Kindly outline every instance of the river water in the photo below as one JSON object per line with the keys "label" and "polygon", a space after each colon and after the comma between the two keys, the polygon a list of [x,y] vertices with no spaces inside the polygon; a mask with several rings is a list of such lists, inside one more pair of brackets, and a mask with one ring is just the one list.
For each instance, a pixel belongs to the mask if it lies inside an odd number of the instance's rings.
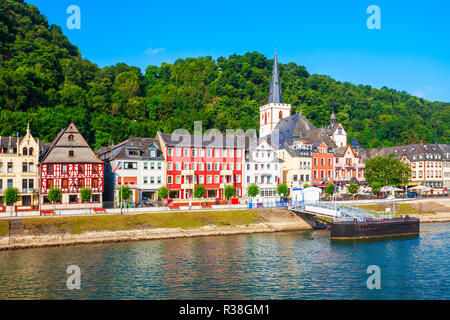
{"label": "river water", "polygon": [[[332,242],[325,232],[312,239],[311,235],[317,235],[317,231],[191,238],[53,248],[32,249],[20,251],[0,252],[0,299],[450,299],[449,257],[450,245],[450,223],[422,224],[420,237],[369,241]],[[69,290],[66,283],[69,276],[66,272],[69,265],[78,265],[81,271],[81,290]],[[369,275],[366,269],[371,265],[379,265],[381,289],[368,290],[366,282]]]}

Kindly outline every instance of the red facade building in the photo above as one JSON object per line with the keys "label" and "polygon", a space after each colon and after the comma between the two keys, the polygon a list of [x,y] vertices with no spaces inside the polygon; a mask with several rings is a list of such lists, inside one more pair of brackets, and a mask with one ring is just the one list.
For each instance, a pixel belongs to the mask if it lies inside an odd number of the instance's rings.
{"label": "red facade building", "polygon": [[245,137],[235,137],[213,136],[164,134],[158,132],[158,137],[166,162],[166,184],[169,190],[169,198],[174,199],[189,199],[193,198],[195,185],[203,185],[205,188],[205,198],[212,200],[225,200],[224,191],[225,186],[230,185],[236,189],[235,197],[242,197],[243,173],[243,168],[245,153]]}
{"label": "red facade building", "polygon": [[[40,201],[41,209],[66,208],[102,208],[102,193],[104,189],[104,165],[102,161],[98,159],[88,144],[74,124],[70,123],[68,127],[62,130],[55,139],[52,144],[47,145],[40,161]],[[60,203],[53,205],[47,198],[49,190],[53,187],[60,188],[62,195]],[[82,203],[80,195],[80,190],[85,187],[91,188],[93,196],[89,203]]]}
{"label": "red facade building", "polygon": [[333,183],[334,179],[334,157],[329,147],[325,142],[319,142],[313,144],[312,161],[312,180],[313,186],[324,187],[330,183]]}

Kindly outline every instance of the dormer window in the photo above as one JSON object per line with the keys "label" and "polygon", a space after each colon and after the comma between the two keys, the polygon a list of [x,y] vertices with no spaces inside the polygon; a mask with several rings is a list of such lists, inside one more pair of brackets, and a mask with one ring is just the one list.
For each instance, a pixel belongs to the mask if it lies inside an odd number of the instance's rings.
{"label": "dormer window", "polygon": [[153,150],[150,152],[150,156],[153,158],[157,157],[156,156],[156,152],[157,151]]}
{"label": "dormer window", "polygon": [[137,150],[130,149],[126,151],[128,151],[128,156],[135,157],[139,156],[139,151]]}

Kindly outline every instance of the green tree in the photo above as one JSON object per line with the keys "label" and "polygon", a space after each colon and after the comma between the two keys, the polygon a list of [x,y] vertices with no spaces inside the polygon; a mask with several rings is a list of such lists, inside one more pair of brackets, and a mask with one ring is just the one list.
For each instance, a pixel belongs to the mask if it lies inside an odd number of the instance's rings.
{"label": "green tree", "polygon": [[120,201],[121,200],[126,202],[129,201],[131,198],[133,193],[132,192],[131,188],[127,185],[121,185],[119,189],[118,196]]}
{"label": "green tree", "polygon": [[19,198],[19,191],[17,188],[9,187],[4,191],[4,202],[8,205],[13,205],[18,202]]}
{"label": "green tree", "polygon": [[235,195],[235,189],[236,191],[235,187],[231,186],[232,185],[227,185],[226,187],[225,185],[224,191],[224,195],[228,202],[229,199],[234,197]]}
{"label": "green tree", "polygon": [[372,190],[373,191],[371,191],[374,196],[378,196],[376,195],[379,194],[381,190],[382,186],[383,185],[378,182],[374,182],[370,185]]}
{"label": "green tree", "polygon": [[375,182],[379,183],[381,185],[389,185],[396,186],[408,183],[411,172],[410,167],[406,164],[396,158],[392,154],[387,157],[378,156],[367,160],[365,164],[365,177],[367,182],[371,185]]}
{"label": "green tree", "polygon": [[289,189],[286,184],[279,184],[277,187],[276,191],[279,196],[285,198],[289,195]]}
{"label": "green tree", "polygon": [[166,199],[169,193],[169,189],[165,186],[163,186],[158,189],[158,198],[162,200]]}
{"label": "green tree", "polygon": [[80,189],[80,196],[82,200],[82,202],[89,202],[93,196],[92,189],[88,187],[83,187],[85,188]]}
{"label": "green tree", "polygon": [[205,192],[206,190],[204,186],[202,185],[196,185],[194,188],[194,197],[200,199],[205,197]]}
{"label": "green tree", "polygon": [[359,189],[359,185],[356,183],[352,182],[348,185],[350,186],[347,188],[349,193],[352,195],[353,195],[353,197],[357,194]]}
{"label": "green tree", "polygon": [[60,202],[62,195],[61,191],[59,188],[51,187],[48,193],[47,198],[52,204]]}
{"label": "green tree", "polygon": [[325,192],[328,196],[332,196],[334,194],[335,190],[335,185],[332,183],[328,184],[325,188]]}
{"label": "green tree", "polygon": [[260,192],[260,190],[258,186],[259,185],[254,184],[250,184],[252,185],[248,186],[247,190],[248,196],[252,198],[257,196]]}
{"label": "green tree", "polygon": [[310,187],[311,187],[311,185],[307,183],[306,182],[303,186],[304,189]]}

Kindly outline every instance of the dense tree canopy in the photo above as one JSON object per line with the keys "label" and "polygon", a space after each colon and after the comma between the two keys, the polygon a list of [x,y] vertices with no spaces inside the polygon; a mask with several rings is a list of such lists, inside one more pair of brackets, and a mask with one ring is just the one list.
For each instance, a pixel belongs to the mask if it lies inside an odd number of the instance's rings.
{"label": "dense tree canopy", "polygon": [[[13,135],[17,130],[24,135],[27,121],[31,123],[32,134],[39,137],[43,142],[53,140],[57,133],[72,120],[95,149],[125,140],[131,136],[154,137],[158,130],[169,132],[182,127],[192,132],[194,120],[203,121],[203,129],[258,129],[259,119],[259,106],[267,102],[269,81],[273,61],[256,52],[215,59],[208,57],[180,59],[172,64],[164,63],[160,66],[148,66],[143,74],[139,68],[120,63],[110,67],[100,68],[82,57],[78,48],[71,44],[57,25],[50,25],[35,6],[28,5],[21,0],[5,0],[0,2],[0,136]],[[284,101],[293,105],[294,112],[302,112],[317,126],[328,124],[330,115],[334,107],[338,121],[344,125],[350,138],[357,137],[363,147],[389,146],[420,141],[450,143],[450,103],[432,102],[388,88],[377,89],[362,85],[357,86],[347,82],[342,83],[323,75],[310,75],[304,66],[289,63],[280,65],[283,88]]]}
{"label": "dense tree canopy", "polygon": [[374,188],[374,186],[399,186],[408,183],[411,175],[411,170],[409,166],[401,161],[392,154],[387,157],[383,157],[379,156],[366,160],[365,167],[365,178],[367,183]]}

